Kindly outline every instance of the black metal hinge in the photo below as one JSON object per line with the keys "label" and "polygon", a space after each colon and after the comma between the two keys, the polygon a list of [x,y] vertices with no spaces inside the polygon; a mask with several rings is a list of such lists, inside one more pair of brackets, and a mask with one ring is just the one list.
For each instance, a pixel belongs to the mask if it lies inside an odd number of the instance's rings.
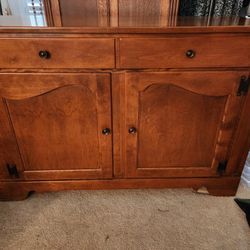
{"label": "black metal hinge", "polygon": [[7,164],[7,168],[10,176],[15,178],[19,178],[19,176],[16,165],[14,164]]}
{"label": "black metal hinge", "polygon": [[246,95],[248,91],[250,83],[250,77],[247,78],[246,76],[242,76],[241,78],[239,87],[237,92],[237,96],[239,96]]}
{"label": "black metal hinge", "polygon": [[217,171],[221,176],[226,170],[226,169],[228,161],[223,161],[219,162],[217,170]]}

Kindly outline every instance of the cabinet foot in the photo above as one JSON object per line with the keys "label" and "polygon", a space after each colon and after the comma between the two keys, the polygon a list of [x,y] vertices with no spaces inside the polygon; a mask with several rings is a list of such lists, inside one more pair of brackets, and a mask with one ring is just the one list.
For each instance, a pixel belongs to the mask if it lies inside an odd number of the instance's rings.
{"label": "cabinet foot", "polygon": [[225,188],[226,187],[205,187],[203,186],[198,188],[196,187],[192,189],[197,193],[202,194],[206,194],[216,196],[235,196],[237,192],[238,186],[234,186]]}
{"label": "cabinet foot", "polygon": [[8,185],[0,185],[0,201],[17,201],[24,200],[28,197],[31,192],[29,192],[29,191],[16,188],[14,188]]}
{"label": "cabinet foot", "polygon": [[217,196],[235,196],[237,192],[237,187],[235,188],[226,188],[228,189],[223,188],[219,189],[220,188],[208,188],[208,191],[210,195]]}

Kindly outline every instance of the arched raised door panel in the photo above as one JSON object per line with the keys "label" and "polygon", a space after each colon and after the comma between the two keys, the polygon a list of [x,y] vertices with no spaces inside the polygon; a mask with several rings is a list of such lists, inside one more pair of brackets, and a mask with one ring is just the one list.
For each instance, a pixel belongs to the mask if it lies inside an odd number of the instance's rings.
{"label": "arched raised door panel", "polygon": [[[144,73],[128,73],[125,78],[126,98],[126,130],[124,135],[126,143],[125,157],[126,161],[126,167],[125,175],[128,177],[149,178],[156,177],[194,177],[217,176],[219,164],[227,161],[230,153],[231,145],[237,126],[244,97],[236,95],[242,74],[248,76],[248,72],[215,72],[151,73]],[[129,133],[129,128],[135,128],[136,132]]]}
{"label": "arched raised door panel", "polygon": [[11,75],[5,74],[0,76],[0,94],[1,98],[0,111],[0,121],[2,125],[0,131],[0,146],[2,154],[0,165],[2,171],[0,177],[10,178],[7,166],[16,166],[19,177],[27,180],[36,179],[89,179],[112,178],[112,134],[105,135],[101,132],[106,128],[111,128],[111,121],[110,78],[109,74],[37,74],[29,75],[15,74]]}

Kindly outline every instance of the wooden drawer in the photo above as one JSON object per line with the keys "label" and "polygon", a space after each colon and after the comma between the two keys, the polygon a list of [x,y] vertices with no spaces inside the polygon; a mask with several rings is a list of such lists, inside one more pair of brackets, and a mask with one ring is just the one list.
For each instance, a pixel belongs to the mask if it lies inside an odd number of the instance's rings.
{"label": "wooden drawer", "polygon": [[[250,36],[232,36],[228,37],[218,36],[206,36],[189,36],[162,38],[121,38],[120,43],[119,68],[181,68],[204,67],[250,67]],[[185,54],[190,50],[193,50],[196,55],[192,57],[189,57]]]}
{"label": "wooden drawer", "polygon": [[[0,42],[1,53],[0,60],[0,68],[113,68],[115,64],[114,53],[114,39],[98,38],[86,38],[80,39],[72,38],[34,38],[26,39],[24,38],[20,39],[1,39]],[[48,58],[43,54],[43,58],[39,56],[39,52],[44,51],[49,52]]]}

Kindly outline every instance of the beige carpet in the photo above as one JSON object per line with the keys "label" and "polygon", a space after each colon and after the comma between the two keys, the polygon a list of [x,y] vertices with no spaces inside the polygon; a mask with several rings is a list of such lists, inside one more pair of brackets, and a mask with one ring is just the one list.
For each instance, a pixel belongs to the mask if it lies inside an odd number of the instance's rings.
{"label": "beige carpet", "polygon": [[[183,250],[187,249],[198,250],[208,249],[215,250],[250,250],[250,231],[243,213],[234,202],[232,197],[215,197],[193,193],[189,190],[171,190],[167,189],[161,190],[151,190],[126,190],[104,191],[75,191],[44,194],[35,194],[25,201],[19,202],[0,202],[0,249],[23,250],[58,249],[62,250],[73,249],[81,249],[93,250],[97,249],[134,250],[174,249]],[[240,186],[237,197],[250,198],[250,190]]]}

